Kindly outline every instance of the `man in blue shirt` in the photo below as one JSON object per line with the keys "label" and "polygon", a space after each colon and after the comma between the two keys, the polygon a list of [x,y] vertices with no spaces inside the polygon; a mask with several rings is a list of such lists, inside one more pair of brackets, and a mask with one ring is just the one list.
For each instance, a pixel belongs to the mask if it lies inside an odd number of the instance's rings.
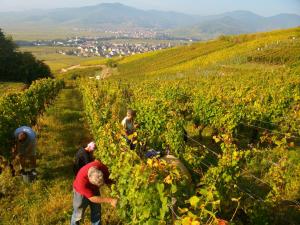
{"label": "man in blue shirt", "polygon": [[35,133],[31,128],[26,126],[22,126],[22,127],[17,128],[14,133],[15,141],[15,147],[13,151],[13,156],[18,159],[20,163],[21,173],[21,174],[25,174],[25,170],[31,170],[32,175],[36,175],[36,135]]}

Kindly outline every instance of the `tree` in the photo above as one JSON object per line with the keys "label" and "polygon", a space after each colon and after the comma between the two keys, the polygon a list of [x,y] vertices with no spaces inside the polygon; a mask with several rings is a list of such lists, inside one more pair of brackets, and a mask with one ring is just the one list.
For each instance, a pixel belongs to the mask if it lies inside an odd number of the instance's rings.
{"label": "tree", "polygon": [[26,52],[22,53],[17,51],[18,46],[14,43],[11,37],[6,37],[0,28],[0,81],[20,81],[26,83],[30,83],[36,79],[48,77],[52,77],[50,69],[44,62],[35,58],[30,52]]}

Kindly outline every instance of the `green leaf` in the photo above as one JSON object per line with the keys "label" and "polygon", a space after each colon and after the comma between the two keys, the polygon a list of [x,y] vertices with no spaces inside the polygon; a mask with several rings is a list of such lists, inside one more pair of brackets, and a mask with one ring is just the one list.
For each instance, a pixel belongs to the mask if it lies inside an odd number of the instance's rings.
{"label": "green leaf", "polygon": [[171,187],[171,191],[173,194],[177,192],[177,186],[173,184]]}

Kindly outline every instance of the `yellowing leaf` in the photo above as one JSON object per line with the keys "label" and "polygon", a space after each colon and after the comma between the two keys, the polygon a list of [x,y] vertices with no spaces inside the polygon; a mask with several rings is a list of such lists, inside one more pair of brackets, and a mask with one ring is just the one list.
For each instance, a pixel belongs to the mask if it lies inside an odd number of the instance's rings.
{"label": "yellowing leaf", "polygon": [[221,141],[217,136],[213,136],[213,138],[217,144],[218,143]]}
{"label": "yellowing leaf", "polygon": [[194,196],[190,198],[189,201],[191,205],[191,206],[196,207],[200,200],[197,196]]}
{"label": "yellowing leaf", "polygon": [[164,182],[168,184],[172,184],[172,178],[169,174],[164,180]]}

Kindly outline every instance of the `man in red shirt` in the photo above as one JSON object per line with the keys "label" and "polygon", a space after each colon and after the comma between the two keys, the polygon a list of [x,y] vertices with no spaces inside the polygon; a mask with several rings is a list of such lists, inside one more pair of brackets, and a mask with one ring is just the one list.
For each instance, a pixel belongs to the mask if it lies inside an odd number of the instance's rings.
{"label": "man in red shirt", "polygon": [[88,205],[90,205],[91,213],[91,219],[92,225],[101,225],[101,208],[100,203],[108,203],[115,207],[117,203],[117,199],[111,198],[105,198],[101,197],[99,189],[101,185],[107,184],[111,184],[112,182],[109,178],[109,172],[107,167],[99,161],[94,161],[89,163],[80,169],[77,175],[73,184],[73,190],[74,194],[73,201],[73,212],[71,221],[71,225],[79,225],[81,219],[82,219],[84,212]]}

